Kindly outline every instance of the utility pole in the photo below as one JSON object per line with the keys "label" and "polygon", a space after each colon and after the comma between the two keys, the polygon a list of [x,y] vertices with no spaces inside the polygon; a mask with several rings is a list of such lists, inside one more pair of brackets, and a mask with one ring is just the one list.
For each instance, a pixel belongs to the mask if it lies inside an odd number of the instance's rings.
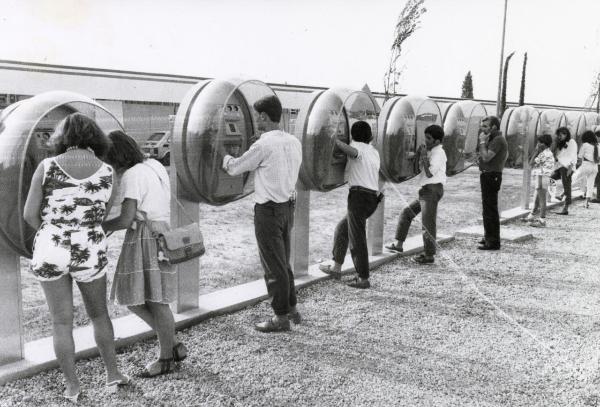
{"label": "utility pole", "polygon": [[508,0],[504,0],[504,11],[502,31],[501,51],[500,55],[499,72],[498,86],[497,99],[497,105],[496,115],[499,116],[501,107],[501,94],[503,71],[504,54],[505,36],[506,22],[507,8],[507,4]]}

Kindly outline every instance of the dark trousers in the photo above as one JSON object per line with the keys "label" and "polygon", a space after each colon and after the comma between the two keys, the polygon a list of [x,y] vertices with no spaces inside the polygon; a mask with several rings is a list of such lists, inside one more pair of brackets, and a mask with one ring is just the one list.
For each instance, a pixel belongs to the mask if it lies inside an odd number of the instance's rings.
{"label": "dark trousers", "polygon": [[560,167],[560,168],[556,170],[559,172],[565,196],[565,205],[570,205],[572,200],[571,193],[571,189],[572,171],[570,175],[567,175],[568,171],[566,167]]}
{"label": "dark trousers", "polygon": [[482,212],[484,231],[484,238],[488,246],[500,246],[500,218],[498,208],[498,193],[500,189],[502,181],[502,172],[482,172],[480,176],[480,180],[482,199]]}
{"label": "dark trousers", "polygon": [[284,315],[289,313],[291,307],[295,307],[297,302],[294,278],[290,263],[291,235],[294,218],[294,205],[291,201],[283,203],[268,202],[263,204],[256,204],[254,208],[255,214],[254,219],[256,240],[258,244],[260,258],[264,271],[264,277],[268,293],[272,300],[271,304],[275,315]]}
{"label": "dark trousers", "polygon": [[348,196],[346,216],[340,221],[336,227],[334,235],[334,244],[332,253],[334,261],[339,264],[343,264],[348,247],[350,247],[350,251],[354,266],[358,276],[365,279],[369,279],[369,264],[366,231],[366,220],[373,214],[377,207],[379,200],[376,194],[351,189]]}
{"label": "dark trousers", "polygon": [[400,216],[396,230],[395,238],[401,242],[405,241],[411,224],[414,218],[420,213],[422,218],[422,231],[425,253],[428,257],[436,254],[436,224],[438,203],[444,195],[443,184],[439,183],[437,184],[427,184],[421,187],[418,193],[418,199],[411,202],[408,206],[404,208]]}

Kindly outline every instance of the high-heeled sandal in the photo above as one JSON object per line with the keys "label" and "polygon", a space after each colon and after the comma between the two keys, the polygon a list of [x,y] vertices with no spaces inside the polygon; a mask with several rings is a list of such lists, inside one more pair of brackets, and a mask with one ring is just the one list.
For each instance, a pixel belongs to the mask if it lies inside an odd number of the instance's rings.
{"label": "high-heeled sandal", "polygon": [[169,358],[162,358],[158,359],[158,363],[160,368],[158,372],[153,372],[149,371],[147,365],[142,371],[139,376],[143,378],[150,378],[169,373],[175,370],[176,365],[175,365],[173,357]]}
{"label": "high-heeled sandal", "polygon": [[188,352],[188,350],[186,346],[181,342],[180,341],[177,345],[173,346],[173,361],[178,362],[182,361],[187,358]]}

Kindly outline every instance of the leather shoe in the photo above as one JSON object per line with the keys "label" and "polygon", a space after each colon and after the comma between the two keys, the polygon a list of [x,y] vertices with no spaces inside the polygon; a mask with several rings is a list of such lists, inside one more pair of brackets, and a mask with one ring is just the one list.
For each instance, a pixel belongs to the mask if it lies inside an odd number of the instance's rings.
{"label": "leather shoe", "polygon": [[485,244],[478,246],[478,249],[481,250],[500,250],[500,245],[494,246],[486,244]]}
{"label": "leather shoe", "polygon": [[273,332],[291,331],[290,322],[288,319],[283,320],[277,319],[277,320],[273,317],[266,321],[259,323],[255,324],[255,330],[266,333]]}
{"label": "leather shoe", "polygon": [[368,279],[356,278],[353,281],[348,284],[348,286],[354,288],[365,289],[370,288],[370,283]]}
{"label": "leather shoe", "polygon": [[429,256],[422,254],[419,255],[414,257],[413,260],[415,263],[420,264],[433,264],[434,262],[434,258],[433,256]]}
{"label": "leather shoe", "polygon": [[563,211],[555,212],[555,214],[560,215],[568,215],[568,211],[566,210],[561,210]]}
{"label": "leather shoe", "polygon": [[480,245],[484,245],[486,244],[486,240],[485,239],[481,239],[478,243]]}
{"label": "leather shoe", "polygon": [[600,199],[592,199],[588,202],[593,203],[600,203]]}
{"label": "leather shoe", "polygon": [[302,318],[300,313],[297,311],[293,312],[290,312],[288,315],[289,321],[297,325],[301,323],[302,322]]}

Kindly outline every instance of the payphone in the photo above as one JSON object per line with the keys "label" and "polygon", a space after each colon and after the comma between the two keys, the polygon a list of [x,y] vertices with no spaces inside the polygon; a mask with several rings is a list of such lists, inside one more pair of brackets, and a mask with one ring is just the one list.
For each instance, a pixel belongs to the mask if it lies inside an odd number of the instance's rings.
{"label": "payphone", "polygon": [[449,106],[445,113],[443,121],[444,125],[444,134],[443,147],[447,157],[447,175],[452,176],[464,170],[466,162],[471,161],[476,154],[480,123],[482,119],[486,117],[487,112],[484,106],[480,103],[468,100],[456,102]]}
{"label": "payphone", "polygon": [[565,114],[566,126],[569,130],[571,134],[572,139],[576,141],[578,146],[581,146],[581,138],[586,129],[585,117],[583,112],[575,111],[566,111]]}
{"label": "payphone", "polygon": [[381,161],[381,172],[388,182],[398,183],[406,180],[418,174],[420,170],[416,157],[417,147],[425,142],[424,131],[427,126],[434,124],[441,125],[441,113],[439,107],[432,99],[418,96],[409,96],[401,97],[397,96],[385,102],[380,114],[379,127],[379,135],[376,141],[376,146],[379,152]]}
{"label": "payphone", "polygon": [[188,91],[178,110],[173,127],[172,151],[180,185],[179,194],[193,202],[204,202],[214,205],[221,205],[241,198],[253,192],[253,178],[249,172],[232,177],[222,169],[223,154],[240,155],[247,151],[261,133],[257,128],[253,103],[264,96],[275,95],[274,91],[265,84],[259,81],[225,80],[214,79],[200,82]]}
{"label": "payphone", "polygon": [[362,91],[354,91],[338,88],[314,91],[300,110],[295,126],[296,135],[302,144],[303,152],[302,165],[300,169],[300,179],[304,188],[319,191],[328,191],[345,184],[344,175],[347,157],[335,147],[335,138],[339,139],[346,143],[350,142],[350,131],[352,124],[359,120],[367,122],[371,127],[374,140],[377,135],[377,113],[374,102],[368,94]]}
{"label": "payphone", "polygon": [[520,106],[511,109],[510,114],[507,115],[507,121],[503,119],[501,127],[507,141],[508,153],[506,164],[507,167],[522,167],[529,158],[533,152],[536,144],[537,130],[539,116],[539,112],[534,108],[530,106]]}
{"label": "payphone", "polygon": [[85,96],[70,92],[54,91],[40,94],[7,107],[0,118],[0,199],[3,203],[0,213],[0,237],[3,242],[20,255],[30,258],[34,232],[23,220],[23,209],[33,174],[39,163],[51,154],[50,148],[47,143],[57,124],[68,115],[75,112],[80,112],[94,118],[104,132],[123,128],[117,119],[99,104]]}
{"label": "payphone", "polygon": [[536,134],[537,136],[545,134],[550,134],[555,140],[556,134],[556,130],[560,127],[566,126],[566,119],[564,114],[562,111],[555,109],[548,109],[541,112],[539,116],[539,121]]}
{"label": "payphone", "polygon": [[594,128],[600,123],[599,121],[599,117],[598,113],[594,112],[586,112],[584,113],[585,119],[585,124],[586,130],[594,131]]}

